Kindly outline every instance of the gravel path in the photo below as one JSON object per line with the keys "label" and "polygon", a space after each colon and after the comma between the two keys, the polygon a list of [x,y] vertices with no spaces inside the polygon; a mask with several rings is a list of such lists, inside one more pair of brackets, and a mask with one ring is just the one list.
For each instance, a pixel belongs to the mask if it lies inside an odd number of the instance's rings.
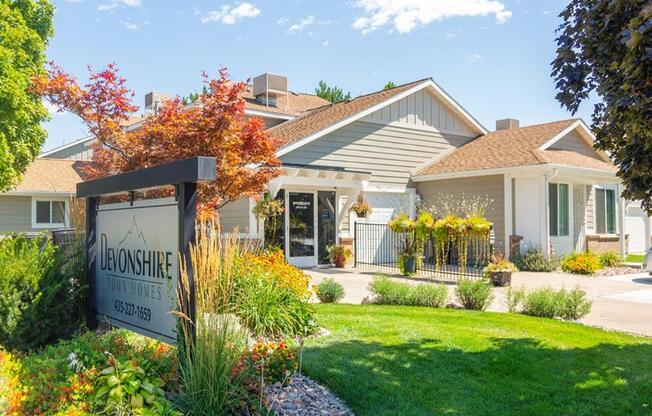
{"label": "gravel path", "polygon": [[283,386],[279,383],[265,387],[264,392],[266,398],[268,402],[268,406],[277,416],[353,416],[354,414],[347,406],[327,389],[305,376],[297,374],[293,376],[290,382],[287,386]]}

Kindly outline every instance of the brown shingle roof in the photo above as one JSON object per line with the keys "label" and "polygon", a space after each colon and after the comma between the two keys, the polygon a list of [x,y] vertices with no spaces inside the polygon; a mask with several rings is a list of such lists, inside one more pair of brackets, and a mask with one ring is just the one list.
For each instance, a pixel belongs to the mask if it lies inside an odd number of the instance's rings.
{"label": "brown shingle roof", "polygon": [[253,94],[252,87],[248,86],[246,90],[240,95],[245,101],[245,107],[246,109],[291,115],[295,116],[312,109],[329,104],[329,102],[315,95],[309,94],[291,92],[287,95],[278,95],[276,106],[267,106],[255,101]]}
{"label": "brown shingle roof", "polygon": [[518,128],[501,130],[489,133],[476,139],[417,172],[414,176],[429,175],[466,171],[552,163],[571,166],[611,171],[615,171],[613,164],[594,158],[570,151],[556,150],[538,150],[538,148],[577,121],[576,118]]}
{"label": "brown shingle roof", "polygon": [[290,144],[313,134],[349,117],[353,116],[409,89],[427,80],[423,79],[398,86],[394,88],[360,96],[348,101],[333,104],[329,104],[311,111],[297,118],[273,127],[269,130],[272,135],[281,140],[284,146]]}
{"label": "brown shingle roof", "polygon": [[80,161],[58,159],[36,158],[28,167],[25,173],[22,182],[12,191],[21,192],[42,192],[65,193],[75,193],[77,183],[82,181],[81,169],[84,163]]}

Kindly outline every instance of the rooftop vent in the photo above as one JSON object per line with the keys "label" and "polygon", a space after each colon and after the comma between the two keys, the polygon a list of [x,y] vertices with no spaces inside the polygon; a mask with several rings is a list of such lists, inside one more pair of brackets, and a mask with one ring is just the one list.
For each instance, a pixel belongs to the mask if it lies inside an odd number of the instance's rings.
{"label": "rooftop vent", "polygon": [[257,76],[253,79],[253,94],[256,100],[261,103],[268,106],[277,106],[277,98],[283,95],[288,96],[288,81],[287,76],[269,73],[264,73],[264,74]]}
{"label": "rooftop vent", "polygon": [[159,92],[150,92],[145,95],[145,111],[151,111],[155,113],[159,111],[162,107],[164,102],[172,98],[172,96],[168,94]]}
{"label": "rooftop vent", "polygon": [[513,129],[519,128],[519,120],[510,118],[506,119],[497,120],[496,123],[496,131],[500,130]]}

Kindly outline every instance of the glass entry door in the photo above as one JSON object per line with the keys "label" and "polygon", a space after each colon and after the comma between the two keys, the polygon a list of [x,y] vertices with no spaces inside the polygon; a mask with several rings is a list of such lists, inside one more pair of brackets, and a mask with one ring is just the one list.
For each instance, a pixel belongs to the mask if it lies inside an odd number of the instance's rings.
{"label": "glass entry door", "polygon": [[314,267],[317,263],[316,230],[316,205],[315,200],[316,194],[312,192],[288,192],[286,200],[286,229],[288,237],[286,247],[288,260],[292,264],[298,267]]}

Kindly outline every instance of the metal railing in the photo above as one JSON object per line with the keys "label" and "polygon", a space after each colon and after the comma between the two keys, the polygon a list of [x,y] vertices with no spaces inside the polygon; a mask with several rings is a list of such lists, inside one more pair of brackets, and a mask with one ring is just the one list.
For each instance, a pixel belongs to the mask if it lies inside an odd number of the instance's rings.
{"label": "metal railing", "polygon": [[[493,232],[489,242],[483,237],[473,237],[469,239],[466,261],[464,265],[459,265],[459,254],[455,245],[451,242],[440,242],[439,260],[435,258],[436,254],[435,246],[438,242],[432,237],[426,240],[416,267],[416,275],[418,276],[449,280],[456,280],[460,278],[478,279],[482,277],[484,268],[489,261],[493,252]],[[400,248],[407,237],[405,234],[392,231],[387,224],[356,222],[354,228],[354,251],[355,267],[382,272],[399,273],[398,263]]]}

